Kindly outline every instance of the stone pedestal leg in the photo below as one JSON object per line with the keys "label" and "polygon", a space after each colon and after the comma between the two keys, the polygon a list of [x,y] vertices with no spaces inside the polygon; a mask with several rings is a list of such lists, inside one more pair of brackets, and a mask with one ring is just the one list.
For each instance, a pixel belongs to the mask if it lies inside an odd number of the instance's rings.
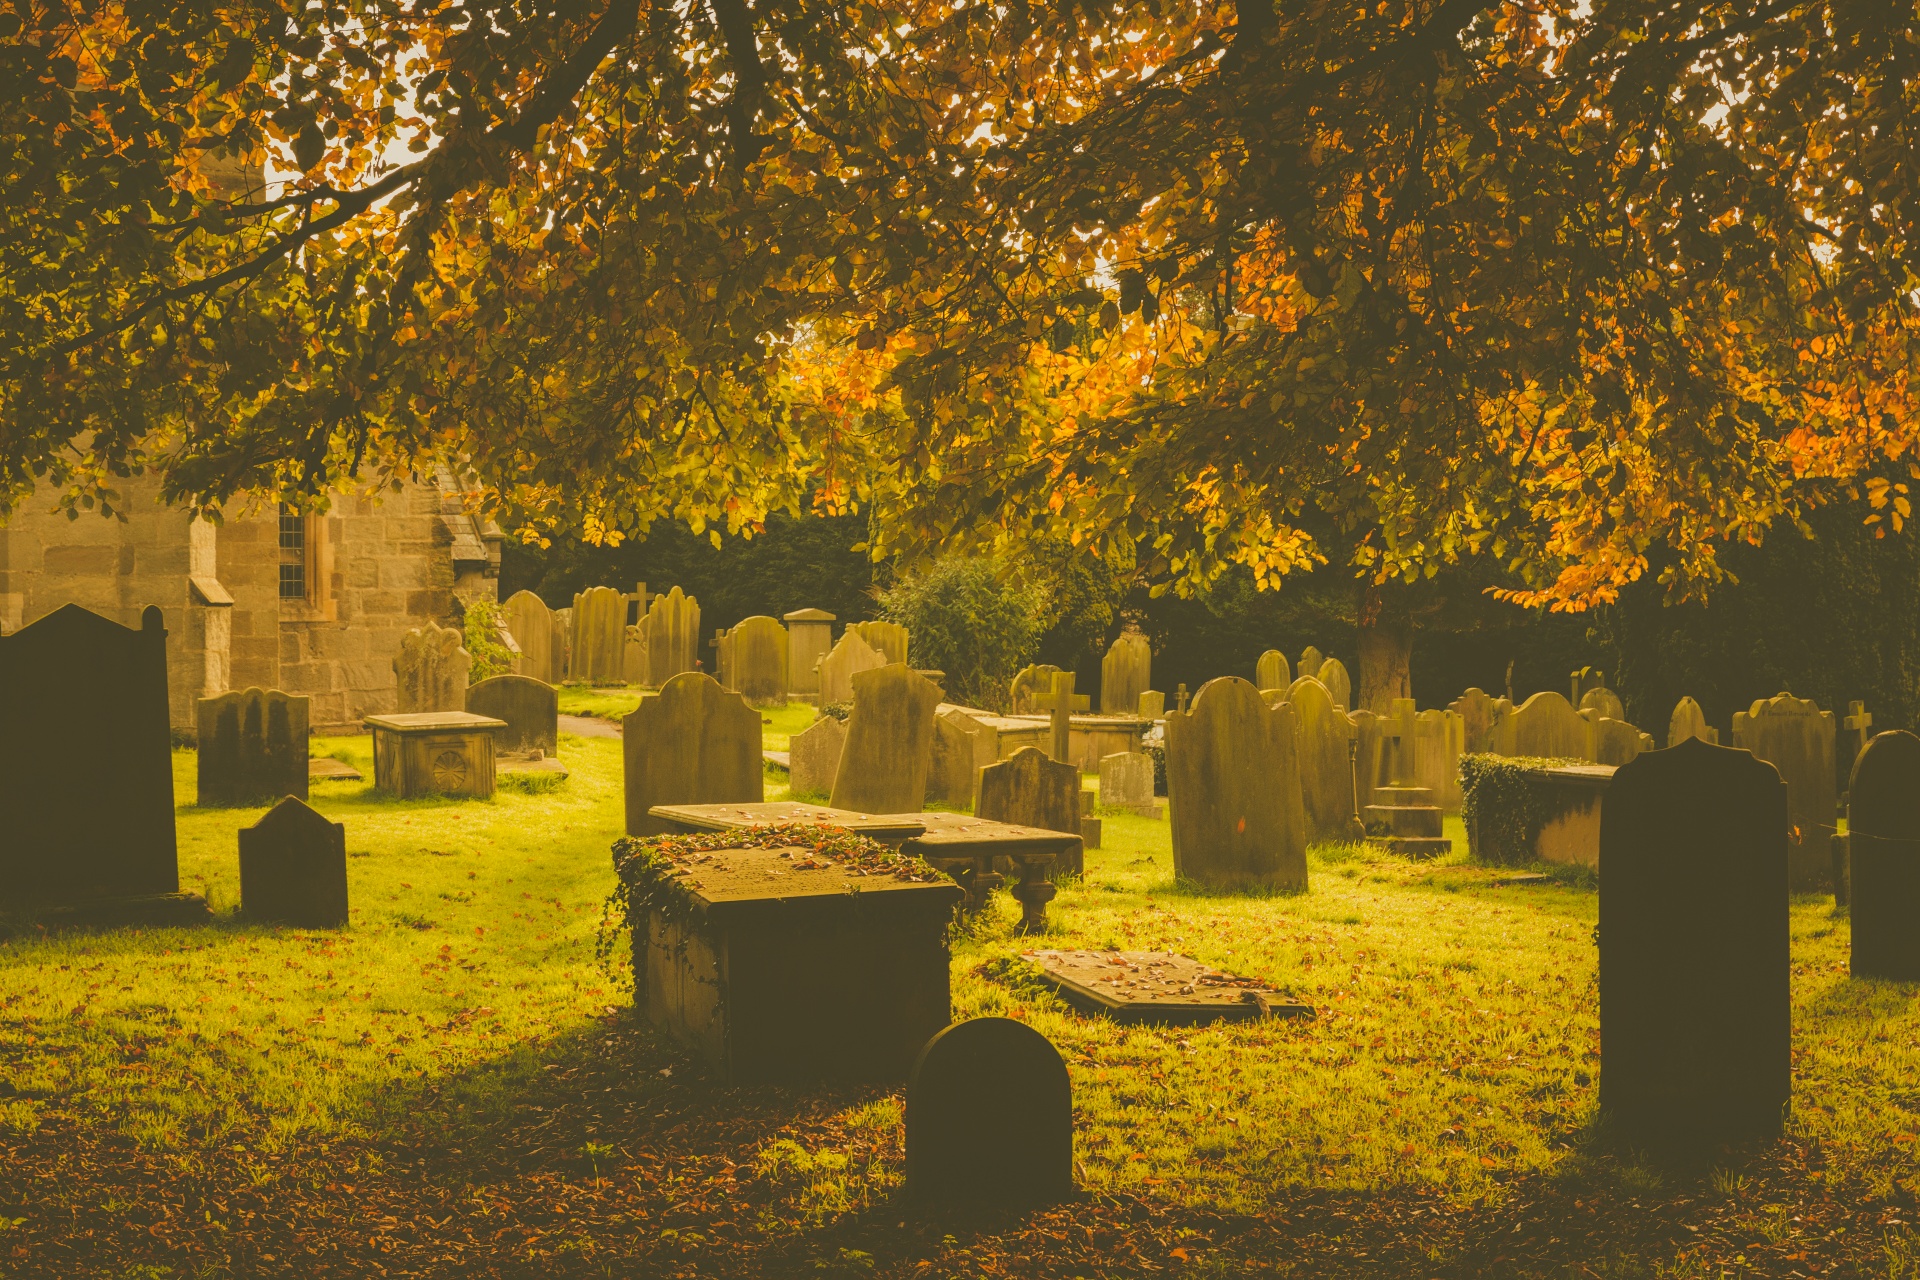
{"label": "stone pedestal leg", "polygon": [[1021,904],[1023,913],[1018,932],[1028,934],[1043,932],[1046,925],[1046,905],[1057,895],[1057,888],[1048,877],[1053,858],[1020,858],[1020,881],[1012,888],[1012,894]]}

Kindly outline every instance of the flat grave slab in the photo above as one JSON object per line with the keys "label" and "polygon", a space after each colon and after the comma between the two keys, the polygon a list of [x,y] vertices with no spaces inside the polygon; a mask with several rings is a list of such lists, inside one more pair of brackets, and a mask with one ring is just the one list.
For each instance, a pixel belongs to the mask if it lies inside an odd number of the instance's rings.
{"label": "flat grave slab", "polygon": [[1082,1013],[1104,1015],[1118,1022],[1188,1026],[1271,1017],[1312,1017],[1312,1007],[1261,985],[1258,981],[1225,973],[1185,956],[1168,952],[1122,951],[1115,952],[1042,950],[1024,953],[1039,968],[1044,980],[1070,1005]]}
{"label": "flat grave slab", "polygon": [[376,786],[401,798],[440,794],[486,798],[495,791],[495,733],[507,727],[504,720],[460,711],[444,711],[365,716],[373,737]]}
{"label": "flat grave slab", "polygon": [[1023,907],[1022,932],[1037,932],[1045,927],[1045,906],[1057,893],[1050,877],[1051,870],[1076,852],[1082,838],[1069,833],[989,820],[952,812],[923,812],[915,815],[892,815],[924,824],[924,833],[906,839],[901,850],[920,856],[934,866],[955,876],[968,890],[968,906],[974,910],[984,906],[1001,877],[995,863],[1004,859],[1020,877],[1010,891]]}
{"label": "flat grave slab", "polygon": [[840,827],[894,846],[926,830],[918,815],[875,815],[795,801],[765,802],[670,805],[653,805],[648,814],[685,831],[720,831],[772,825],[809,824]]}
{"label": "flat grave slab", "polygon": [[309,758],[308,763],[308,776],[310,780],[343,781],[363,781],[363,776],[358,770],[348,763],[333,758]]}

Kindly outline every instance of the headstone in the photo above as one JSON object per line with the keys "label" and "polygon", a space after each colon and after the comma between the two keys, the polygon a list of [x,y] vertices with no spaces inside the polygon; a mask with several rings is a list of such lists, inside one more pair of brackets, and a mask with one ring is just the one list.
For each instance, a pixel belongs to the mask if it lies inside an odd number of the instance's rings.
{"label": "headstone", "polygon": [[1748,753],[1689,739],[1670,749],[1644,753],[1615,772],[1602,809],[1599,950],[1602,1109],[1634,1140],[1702,1145],[1778,1134],[1790,1091],[1790,977],[1785,788],[1776,770]]}
{"label": "headstone", "polygon": [[330,821],[296,797],[288,796],[255,823],[238,831],[242,914],[251,920],[315,929],[338,928],[348,924],[349,908],[344,824]]}
{"label": "headstone", "polygon": [[970,756],[968,766],[969,790],[963,804],[970,805],[977,786],[978,769],[997,762],[1001,757],[1001,736],[997,727],[1004,720],[972,708],[944,703],[937,710],[938,717],[967,736],[970,746]]}
{"label": "headstone", "polygon": [[936,708],[943,699],[939,687],[901,664],[895,663],[855,674],[847,737],[829,802],[832,807],[874,813],[912,812],[924,807]]}
{"label": "headstone", "polygon": [[712,673],[723,687],[731,691],[739,691],[734,676],[732,658],[731,632],[724,629],[716,629],[712,643],[715,653],[715,659]]}
{"label": "headstone", "polygon": [[699,672],[683,672],[667,681],[657,696],[646,697],[623,721],[626,831],[631,835],[657,835],[672,828],[647,813],[654,805],[758,802],[765,799],[760,715],[737,693],[726,691],[711,677]]}
{"label": "headstone", "polygon": [[1626,722],[1607,717],[1599,717],[1592,720],[1593,744],[1593,762],[1602,765],[1622,765],[1636,757],[1642,750],[1653,750],[1655,746],[1652,738]]}
{"label": "headstone", "polygon": [[887,665],[885,657],[873,649],[850,627],[819,665],[817,683],[821,705],[848,704],[853,700],[853,678],[856,674]]}
{"label": "headstone", "polygon": [[1445,813],[1459,813],[1461,806],[1459,759],[1464,750],[1464,719],[1450,710],[1429,709],[1417,713],[1415,720],[1414,784],[1430,791],[1435,804]]}
{"label": "headstone", "polygon": [[508,627],[520,651],[515,664],[516,673],[556,685],[566,678],[565,643],[556,644],[556,623],[553,611],[534,593],[523,590],[513,594],[502,607]]}
{"label": "headstone", "polygon": [[1506,718],[1512,708],[1502,699],[1496,699],[1477,688],[1470,688],[1449,706],[1462,719],[1463,752],[1475,754],[1499,751]]}
{"label": "headstone", "polygon": [[1317,680],[1304,676],[1294,682],[1286,695],[1294,714],[1301,791],[1308,843],[1318,843],[1353,839],[1351,824],[1356,811],[1354,803],[1349,719],[1336,708],[1330,692]]}
{"label": "headstone", "polygon": [[1853,758],[1857,761],[1859,754],[1864,751],[1870,739],[1869,730],[1873,723],[1873,716],[1866,710],[1862,701],[1855,700],[1850,703],[1850,712],[1843,722],[1844,727],[1856,735],[1851,745]]}
{"label": "headstone", "polygon": [[1298,669],[1303,674],[1316,674],[1325,661],[1325,657],[1316,646],[1309,645],[1303,651]]}
{"label": "headstone", "polygon": [[1830,844],[1836,813],[1835,727],[1833,713],[1820,710],[1813,702],[1782,693],[1774,698],[1755,701],[1748,710],[1733,717],[1733,746],[1747,750],[1776,767],[1787,786],[1790,889],[1798,894],[1832,887]]}
{"label": "headstone", "polygon": [[552,685],[526,676],[508,675],[485,679],[467,690],[465,711],[503,721],[506,726],[495,734],[495,749],[498,754],[543,758],[555,756],[557,741],[558,694]]}
{"label": "headstone", "polygon": [[1854,975],[1906,982],[1920,980],[1920,738],[1904,730],[1878,734],[1858,756],[1850,776],[1848,849],[1851,867],[1851,970]]}
{"label": "headstone", "polygon": [[1138,719],[1151,722],[1163,719],[1165,712],[1165,693],[1158,691],[1149,690],[1141,693],[1136,712]]}
{"label": "headstone", "polygon": [[[1279,650],[1269,649],[1261,654],[1257,661],[1255,681],[1256,687],[1261,690],[1287,689],[1292,681],[1287,659]],[[1303,675],[1313,675],[1310,671]]]}
{"label": "headstone", "polygon": [[1074,691],[1076,676],[1074,672],[1058,672],[1054,675],[1052,691],[1039,702],[1039,708],[1049,715],[1051,727],[1049,757],[1064,764],[1072,761],[1071,742],[1071,717],[1074,712],[1083,712],[1089,710],[1089,699],[1084,695],[1076,695]]}
{"label": "headstone", "polygon": [[[1021,747],[1009,758],[980,770],[974,810],[977,817],[993,821],[1078,835],[1082,833],[1079,771],[1072,766],[1052,761],[1036,747]],[[1063,857],[1058,867],[1071,875],[1084,872],[1083,849],[1076,848]]]}
{"label": "headstone", "polygon": [[789,662],[789,640],[785,627],[769,616],[755,616],[742,621],[731,631],[733,687],[753,703],[760,705],[783,704],[787,698],[787,678]]}
{"label": "headstone", "polygon": [[1204,684],[1190,712],[1171,712],[1166,719],[1166,763],[1174,871],[1178,876],[1209,888],[1267,888],[1299,892],[1307,889],[1306,832],[1297,755],[1294,712],[1290,702],[1270,709],[1248,681],[1228,676]]}
{"label": "headstone", "polygon": [[1506,746],[1502,754],[1518,756],[1591,760],[1591,726],[1562,695],[1544,690],[1530,697],[1507,717]]}
{"label": "headstone", "polygon": [[73,605],[67,605],[0,639],[0,838],[0,910],[76,904],[95,900],[179,893],[167,676],[166,634],[160,608],[145,608],[138,631]]}
{"label": "headstone", "polygon": [[699,604],[696,598],[686,594],[676,585],[667,594],[655,597],[648,609],[648,636],[649,686],[663,688],[675,675],[696,670],[701,637]]}
{"label": "headstone", "polygon": [[1585,707],[1585,696],[1592,690],[1605,687],[1605,672],[1591,666],[1585,666],[1572,672],[1570,676],[1570,703],[1576,707]]}
{"label": "headstone", "polygon": [[470,657],[462,646],[462,635],[460,631],[428,622],[425,627],[407,632],[393,661],[396,678],[397,711],[402,714],[459,711],[463,709],[470,668]]}
{"label": "headstone", "polygon": [[1376,803],[1375,792],[1381,787],[1390,783],[1388,741],[1383,731],[1383,718],[1370,711],[1362,709],[1349,712],[1348,718],[1353,727],[1355,747],[1354,768],[1355,799],[1357,812],[1364,813]]}
{"label": "headstone", "polygon": [[905,664],[908,660],[909,636],[908,629],[901,624],[880,620],[851,623],[848,630],[856,632],[869,647],[884,657],[886,664]]}
{"label": "headstone", "polygon": [[1103,757],[1100,762],[1099,798],[1102,805],[1125,810],[1141,816],[1158,819],[1161,815],[1161,806],[1155,794],[1155,772],[1152,759],[1142,752],[1117,752]]}
{"label": "headstone", "polygon": [[204,807],[237,807],[267,804],[285,796],[308,797],[309,698],[252,688],[197,700],[197,803]]}
{"label": "headstone", "polygon": [[631,686],[645,686],[651,676],[648,642],[650,617],[643,614],[639,622],[625,627],[624,670],[625,683]]}
{"label": "headstone", "polygon": [[819,692],[817,665],[830,652],[832,645],[831,633],[835,615],[818,609],[809,608],[793,611],[783,616],[789,636],[788,692],[792,697],[812,698]]}
{"label": "headstone", "polygon": [[601,686],[626,683],[625,651],[627,620],[627,599],[619,590],[606,587],[593,587],[573,596],[572,678]]}
{"label": "headstone", "polygon": [[554,658],[559,678],[553,683],[560,683],[572,678],[572,609],[570,605],[565,608],[554,610],[552,616],[554,627],[553,636]]}
{"label": "headstone", "polygon": [[1101,684],[1101,711],[1107,715],[1131,716],[1136,712],[1140,695],[1151,686],[1151,650],[1147,637],[1139,631],[1128,630],[1124,632],[1115,640],[1102,661]]}
{"label": "headstone", "polygon": [[1691,696],[1685,696],[1677,703],[1670,719],[1667,747],[1673,747],[1690,738],[1698,738],[1710,744],[1718,745],[1718,731],[1707,724],[1703,710]]}
{"label": "headstone", "polygon": [[1176,687],[1176,710],[1185,713],[1190,697],[1187,685],[1183,682]]}
{"label": "headstone", "polygon": [[[1363,810],[1364,826],[1375,842],[1393,852],[1414,857],[1434,857],[1451,851],[1451,840],[1444,835],[1444,813],[1437,790],[1422,779],[1423,753],[1427,780],[1432,781],[1436,758],[1450,748],[1450,729],[1459,723],[1448,713],[1417,713],[1412,698],[1396,698],[1391,702],[1392,714],[1377,722],[1389,782],[1373,787],[1373,803]],[[1439,745],[1422,752],[1422,738],[1439,738]],[[1423,726],[1421,714],[1430,716]],[[1447,717],[1436,722],[1435,714]]]}
{"label": "headstone", "polygon": [[797,799],[813,796],[824,798],[830,795],[846,738],[846,722],[834,716],[823,716],[803,731],[791,737],[789,751],[790,794]]}
{"label": "headstone", "polygon": [[1070,1079],[1061,1055],[1045,1037],[1022,1022],[990,1016],[951,1025],[928,1041],[909,1076],[905,1110],[907,1194],[926,1205],[990,1204],[1026,1207],[1055,1203],[1073,1196],[1073,1117]]}
{"label": "headstone", "polygon": [[1016,715],[1038,713],[1040,699],[1051,692],[1053,676],[1059,673],[1060,668],[1051,664],[1034,664],[1022,669],[1010,683],[1010,713]]}
{"label": "headstone", "polygon": [[1351,680],[1347,668],[1336,658],[1326,658],[1319,669],[1318,679],[1328,690],[1334,701],[1336,707],[1344,711],[1352,708]]}
{"label": "headstone", "polygon": [[1077,1011],[1129,1025],[1197,1026],[1222,1021],[1245,1021],[1263,1018],[1312,1016],[1313,1010],[1256,980],[1228,974],[1183,955],[1168,952],[1044,950],[1024,954],[1039,969],[1043,981]]}
{"label": "headstone", "polygon": [[925,793],[926,805],[938,804],[958,809],[970,808],[976,784],[976,752],[974,735],[945,716],[935,714]]}
{"label": "headstone", "polygon": [[1599,686],[1586,690],[1577,709],[1594,712],[1597,716],[1624,722],[1626,719],[1624,705],[1615,692],[1603,686]]}

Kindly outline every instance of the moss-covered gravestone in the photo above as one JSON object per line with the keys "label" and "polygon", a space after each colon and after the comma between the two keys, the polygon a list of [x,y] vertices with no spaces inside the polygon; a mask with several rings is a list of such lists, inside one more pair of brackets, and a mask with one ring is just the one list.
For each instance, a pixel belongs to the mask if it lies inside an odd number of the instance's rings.
{"label": "moss-covered gravestone", "polygon": [[1848,850],[1851,869],[1851,970],[1855,975],[1905,981],[1920,981],[1920,738],[1903,730],[1877,734],[1857,758],[1850,781]]}
{"label": "moss-covered gravestone", "polygon": [[495,750],[501,754],[545,758],[555,755],[557,739],[557,690],[545,682],[525,676],[507,675],[485,679],[467,690],[465,710],[470,713],[500,720],[506,726],[495,733]]}
{"label": "moss-covered gravestone", "polygon": [[872,649],[883,657],[884,665],[907,664],[909,649],[909,631],[903,624],[882,620],[874,620],[852,623],[847,630],[856,634]]}
{"label": "moss-covered gravestone", "polygon": [[[1289,688],[1291,678],[1287,657],[1278,650],[1269,649],[1261,654],[1257,661],[1255,682],[1258,689],[1265,691]],[[1312,672],[1304,672],[1303,676],[1313,676]]]}
{"label": "moss-covered gravestone", "polygon": [[1690,739],[1673,748],[1644,753],[1615,772],[1602,811],[1599,946],[1602,1109],[1635,1141],[1702,1145],[1778,1134],[1790,1089],[1790,988],[1786,790],[1775,768],[1747,753]]}
{"label": "moss-covered gravestone", "polygon": [[1102,661],[1100,706],[1102,714],[1113,716],[1133,716],[1137,714],[1139,695],[1151,687],[1151,649],[1147,636],[1137,631],[1126,631],[1116,639]]}
{"label": "moss-covered gravestone", "polygon": [[288,796],[254,824],[238,831],[242,912],[248,919],[307,928],[337,928],[347,924],[349,911],[344,824],[330,821],[299,799]]}
{"label": "moss-covered gravestone", "polygon": [[1041,700],[1051,693],[1053,677],[1061,672],[1054,664],[1030,664],[1015,675],[1009,685],[1010,713],[1016,715],[1039,713]]}
{"label": "moss-covered gravestone", "polygon": [[657,696],[647,697],[622,721],[626,831],[631,835],[655,835],[672,829],[648,813],[655,805],[757,802],[765,799],[760,715],[738,693],[727,691],[705,673],[689,671],[671,677]]}
{"label": "moss-covered gravestone", "polygon": [[1176,875],[1210,888],[1266,888],[1296,891],[1307,889],[1306,828],[1291,703],[1269,708],[1251,683],[1232,676],[1209,681],[1194,699],[1191,712],[1173,711],[1166,716],[1166,763],[1173,858]]}
{"label": "moss-covered gravestone", "polygon": [[935,715],[925,793],[925,802],[962,809],[971,804],[976,783],[977,764],[975,736],[953,720],[943,715]]}
{"label": "moss-covered gravestone", "polygon": [[1152,759],[1142,752],[1119,752],[1104,756],[1100,762],[1099,800],[1103,806],[1120,809],[1145,817],[1157,819],[1162,816],[1162,807],[1155,795],[1155,771]]}
{"label": "moss-covered gravestone", "polygon": [[847,735],[829,802],[834,808],[877,813],[918,812],[924,805],[936,711],[943,697],[938,685],[898,663],[855,674]]}
{"label": "moss-covered gravestone", "polygon": [[236,807],[269,803],[287,795],[304,799],[308,794],[309,698],[274,690],[250,689],[197,700],[197,804],[207,807]]}
{"label": "moss-covered gravestone", "polygon": [[905,1115],[907,1194],[924,1205],[991,1204],[1024,1207],[1054,1203],[1073,1196],[1071,1083],[1062,1057],[1047,1038],[1022,1022],[991,1016],[953,1024],[928,1041],[914,1065],[907,1087]]}

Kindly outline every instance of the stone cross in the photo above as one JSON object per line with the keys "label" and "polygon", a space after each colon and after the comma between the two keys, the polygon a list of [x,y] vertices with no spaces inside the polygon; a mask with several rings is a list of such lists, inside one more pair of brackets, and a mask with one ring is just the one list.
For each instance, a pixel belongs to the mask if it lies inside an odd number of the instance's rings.
{"label": "stone cross", "polygon": [[1076,711],[1087,711],[1090,705],[1088,696],[1074,694],[1076,674],[1072,672],[1059,672],[1052,677],[1052,692],[1037,699],[1038,706],[1051,714],[1051,737],[1050,758],[1061,763],[1070,763],[1070,743],[1071,715]]}
{"label": "stone cross", "polygon": [[1397,787],[1415,785],[1414,753],[1415,749],[1415,701],[1410,698],[1395,698],[1391,704],[1391,715],[1382,721],[1381,735],[1392,742],[1390,772],[1392,785]]}
{"label": "stone cross", "polygon": [[1850,702],[1850,714],[1842,721],[1845,727],[1856,732],[1857,737],[1856,758],[1864,750],[1869,739],[1869,730],[1873,723],[1873,715],[1865,710],[1863,702],[1858,700]]}
{"label": "stone cross", "polygon": [[1189,699],[1188,687],[1182,683],[1177,686],[1176,697],[1178,711],[1185,713]]}

